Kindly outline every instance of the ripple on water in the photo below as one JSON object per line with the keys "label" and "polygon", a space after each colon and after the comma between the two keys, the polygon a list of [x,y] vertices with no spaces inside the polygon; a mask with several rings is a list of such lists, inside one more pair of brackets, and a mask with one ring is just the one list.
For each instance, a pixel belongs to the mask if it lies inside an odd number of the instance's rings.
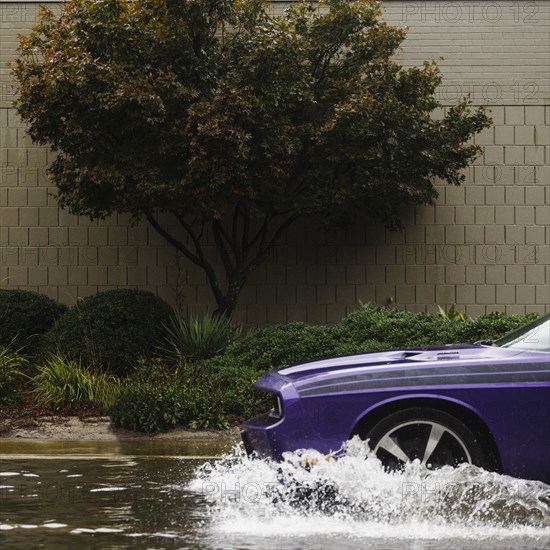
{"label": "ripple on water", "polygon": [[550,491],[550,486],[540,482],[522,480],[501,475],[468,465],[431,471],[416,463],[411,464],[401,473],[388,473],[366,447],[366,443],[357,438],[347,443],[345,456],[336,461],[326,461],[321,458],[309,471],[303,467],[303,453],[287,453],[282,464],[266,460],[249,460],[240,446],[217,463],[208,463],[198,468],[188,488],[202,493],[207,501],[211,529],[219,533],[246,534],[257,537],[336,535],[359,537],[433,540],[454,537],[465,539],[532,537],[539,541],[548,540],[550,524],[550,506],[545,501]]}
{"label": "ripple on water", "polygon": [[115,492],[127,490],[127,488],[125,487],[120,487],[114,486],[112,487],[104,487],[92,489],[90,489],[90,493],[103,492]]}

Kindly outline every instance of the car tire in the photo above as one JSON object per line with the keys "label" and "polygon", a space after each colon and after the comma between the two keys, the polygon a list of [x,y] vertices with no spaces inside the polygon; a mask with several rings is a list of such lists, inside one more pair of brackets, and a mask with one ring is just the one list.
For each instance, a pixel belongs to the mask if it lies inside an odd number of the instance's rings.
{"label": "car tire", "polygon": [[369,445],[386,469],[391,471],[403,469],[405,465],[417,459],[429,469],[436,469],[447,465],[456,466],[464,462],[486,468],[487,461],[483,446],[476,436],[464,423],[448,413],[433,408],[409,408],[392,413],[373,426],[366,435]]}

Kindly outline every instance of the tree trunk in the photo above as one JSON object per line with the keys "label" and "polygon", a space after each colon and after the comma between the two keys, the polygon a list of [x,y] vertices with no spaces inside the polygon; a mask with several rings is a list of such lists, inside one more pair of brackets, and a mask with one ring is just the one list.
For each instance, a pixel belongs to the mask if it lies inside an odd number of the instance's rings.
{"label": "tree trunk", "polygon": [[217,308],[214,312],[214,315],[223,315],[229,318],[231,318],[237,305],[240,293],[246,281],[244,280],[240,280],[238,281],[234,281],[228,285],[226,294],[217,299]]}
{"label": "tree trunk", "polygon": [[[146,217],[156,231],[193,263],[204,270],[217,305],[214,314],[231,317],[236,307],[240,293],[250,275],[260,264],[264,262],[282,235],[295,220],[295,216],[289,216],[277,225],[270,236],[268,231],[275,215],[266,215],[264,220],[257,232],[253,235],[249,235],[250,227],[250,219],[248,214],[240,214],[244,219],[243,223],[239,224],[234,219],[232,232],[226,232],[218,220],[213,220],[212,224],[217,250],[222,259],[228,284],[225,293],[221,286],[214,266],[205,253],[202,238],[204,227],[197,233],[190,222],[176,212],[172,212],[186,232],[191,244],[179,240],[163,228],[151,212],[145,212]],[[238,209],[233,218],[237,218]]]}

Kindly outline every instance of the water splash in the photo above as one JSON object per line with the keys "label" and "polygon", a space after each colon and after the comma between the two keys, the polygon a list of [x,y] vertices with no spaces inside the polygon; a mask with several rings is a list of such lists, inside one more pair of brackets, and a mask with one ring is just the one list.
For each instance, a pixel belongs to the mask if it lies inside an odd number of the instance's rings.
{"label": "water splash", "polygon": [[[315,451],[285,453],[283,462],[249,459],[239,445],[217,463],[207,463],[198,468],[188,489],[201,493],[207,501],[211,527],[218,532],[247,534],[254,536],[286,536],[343,534],[356,537],[433,539],[453,537],[464,539],[495,537],[532,537],[540,542],[548,540],[550,531],[550,486],[540,482],[522,480],[489,472],[471,465],[463,465],[457,468],[446,467],[432,472],[414,461],[403,472],[387,473],[364,442],[357,438],[346,444],[345,453],[338,461],[327,461]],[[310,468],[304,468],[304,455],[319,460]]]}

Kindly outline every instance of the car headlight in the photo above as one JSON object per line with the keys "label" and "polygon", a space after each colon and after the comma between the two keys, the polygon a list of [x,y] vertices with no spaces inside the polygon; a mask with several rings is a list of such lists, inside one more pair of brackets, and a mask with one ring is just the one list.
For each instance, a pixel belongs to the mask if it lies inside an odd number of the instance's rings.
{"label": "car headlight", "polygon": [[280,395],[276,394],[270,394],[271,402],[272,406],[268,414],[271,418],[278,419],[282,418],[283,414],[282,399],[281,401]]}

